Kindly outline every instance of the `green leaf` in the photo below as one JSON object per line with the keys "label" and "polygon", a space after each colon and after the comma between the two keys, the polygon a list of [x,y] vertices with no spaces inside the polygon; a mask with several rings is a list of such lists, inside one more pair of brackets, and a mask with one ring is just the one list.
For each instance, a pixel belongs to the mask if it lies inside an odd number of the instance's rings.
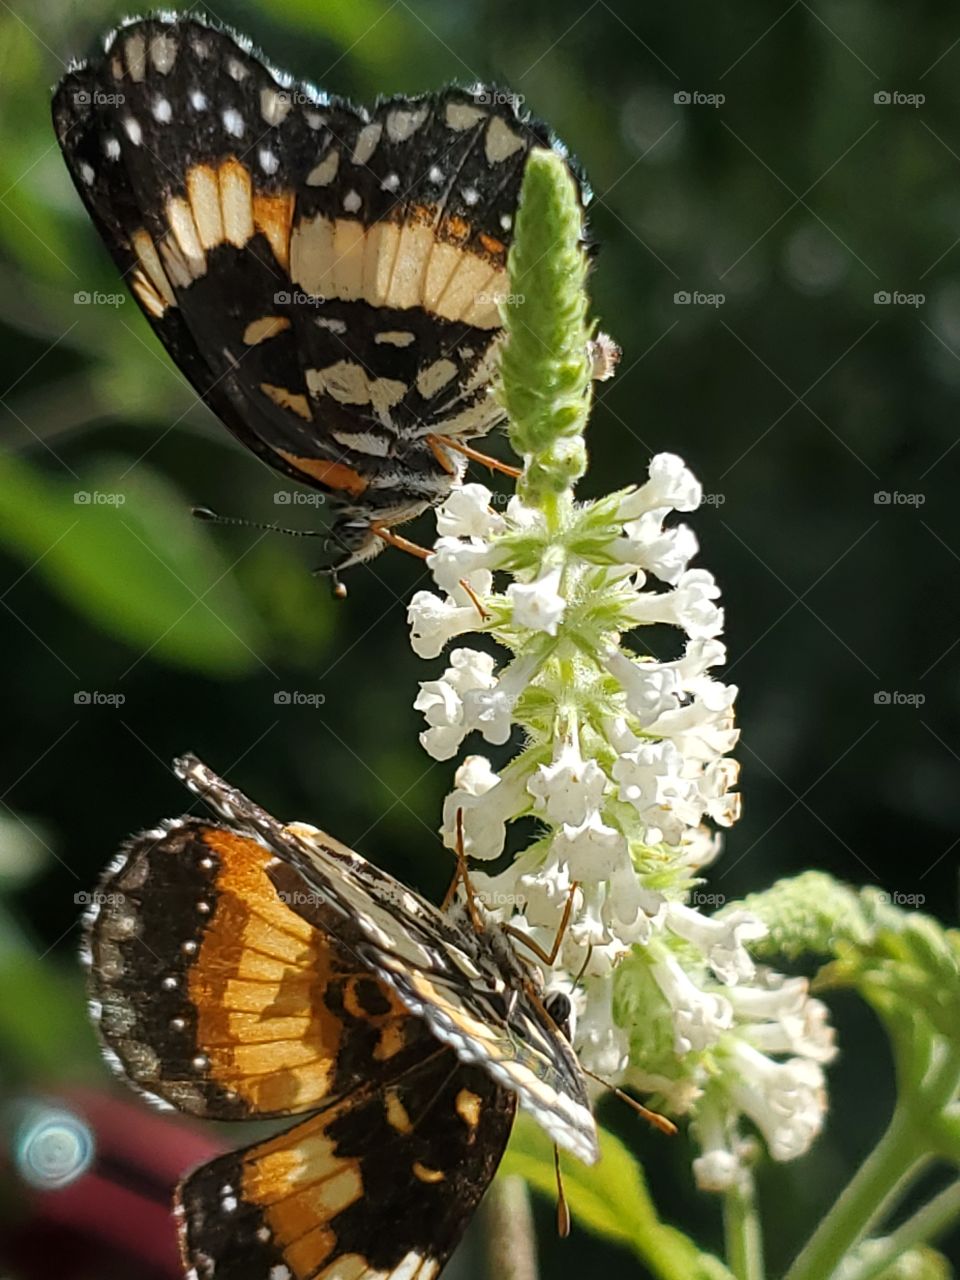
{"label": "green leaf", "polygon": [[[144,656],[227,678],[266,666],[267,638],[259,620],[237,588],[230,561],[224,559],[205,530],[189,517],[186,497],[142,462],[136,466],[119,461],[90,466],[77,478],[56,479],[11,456],[0,459],[0,486],[6,497],[0,512],[0,539],[24,564],[26,571],[42,575],[58,594],[101,629],[127,643],[137,659]],[[15,592],[8,603],[16,608]]]}
{"label": "green leaf", "polygon": [[[625,1146],[612,1134],[600,1129],[601,1161],[592,1169],[573,1159],[562,1160],[563,1182],[575,1226],[579,1225],[632,1250],[656,1276],[666,1280],[732,1280],[731,1274],[718,1259],[699,1250],[683,1233],[659,1221],[640,1168]],[[531,1119],[521,1113],[515,1125],[513,1137],[501,1167],[501,1174],[521,1174],[534,1189],[549,1197],[556,1198],[553,1145],[546,1133]]]}

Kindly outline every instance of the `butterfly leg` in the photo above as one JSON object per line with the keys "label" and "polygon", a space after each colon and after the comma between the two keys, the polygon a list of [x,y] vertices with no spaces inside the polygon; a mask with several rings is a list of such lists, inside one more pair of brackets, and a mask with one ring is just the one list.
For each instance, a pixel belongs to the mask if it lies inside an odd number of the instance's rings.
{"label": "butterfly leg", "polygon": [[432,435],[427,438],[431,448],[443,468],[450,474],[454,474],[454,470],[442,453],[443,448],[450,449],[490,469],[517,479],[522,473],[520,469],[493,458],[450,436]]}
{"label": "butterfly leg", "polygon": [[463,809],[458,807],[456,818],[456,856],[457,864],[454,876],[441,905],[441,910],[446,910],[452,902],[460,883],[463,883],[466,895],[468,908],[473,926],[477,933],[483,933],[485,928],[483,920],[478,909],[476,895],[471,882],[466,858],[463,828]]}
{"label": "butterfly leg", "polygon": [[545,966],[549,967],[553,966],[559,954],[572,913],[576,892],[579,888],[579,882],[574,881],[570,887],[561,920],[551,950],[547,952],[531,937],[527,933],[508,924],[504,928],[510,935],[530,949]]}

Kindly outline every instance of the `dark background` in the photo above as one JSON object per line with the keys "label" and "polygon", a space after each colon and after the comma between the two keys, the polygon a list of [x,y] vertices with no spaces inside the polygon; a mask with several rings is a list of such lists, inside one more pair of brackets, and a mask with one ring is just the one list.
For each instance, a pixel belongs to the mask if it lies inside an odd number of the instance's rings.
{"label": "dark background", "polygon": [[[644,6],[568,0],[287,0],[258,4],[218,0],[215,15],[250,33],[275,62],[336,92],[358,97],[491,78],[522,94],[580,157],[595,190],[590,226],[600,248],[591,285],[597,317],[624,347],[620,374],[601,389],[589,431],[592,459],[585,495],[641,479],[654,451],[678,451],[701,478],[710,503],[692,519],[727,606],[728,677],[739,683],[745,813],[709,886],[730,899],[810,866],[922,900],[925,910],[954,923],[959,819],[957,409],[960,372],[960,19],[950,5],[860,2]],[[403,604],[424,576],[419,563],[393,552],[350,574],[345,605],[309,576],[311,545],[195,524],[191,503],[313,527],[323,512],[274,500],[285,484],[232,442],[182,379],[125,293],[70,184],[48,122],[48,92],[68,61],[127,11],[114,1],[0,5],[0,625],[7,704],[0,741],[0,1050],[6,1086],[26,1088],[100,1071],[80,1003],[77,902],[125,834],[187,807],[167,765],[174,754],[192,748],[281,815],[317,822],[417,886],[435,893],[448,874],[434,834],[453,766],[431,763],[417,745],[416,682],[440,671],[409,651]],[[859,1162],[889,1111],[892,1089],[885,1044],[868,1014],[837,1002],[844,1053],[832,1070],[832,1127],[808,1161],[773,1171],[763,1184],[774,1275]],[[603,1116],[644,1151],[665,1213],[719,1246],[717,1206],[692,1191],[687,1144],[655,1142],[606,1107]],[[560,1249],[544,1232],[545,1270],[599,1257],[591,1240]],[[609,1277],[640,1275],[628,1255],[609,1250]],[[276,705],[278,691],[314,694],[317,706]],[[76,502],[81,492],[122,495],[123,506]],[[79,692],[123,697],[122,706],[76,702]],[[720,104],[676,101],[682,95],[724,95]],[[125,301],[76,302],[96,290]],[[924,95],[918,105],[876,95]]]}

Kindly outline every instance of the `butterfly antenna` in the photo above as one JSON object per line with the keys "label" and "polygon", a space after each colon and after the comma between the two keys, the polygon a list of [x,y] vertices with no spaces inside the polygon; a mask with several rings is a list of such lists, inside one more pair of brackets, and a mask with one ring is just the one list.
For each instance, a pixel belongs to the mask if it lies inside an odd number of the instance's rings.
{"label": "butterfly antenna", "polygon": [[272,532],[294,537],[310,537],[327,536],[326,531],[290,528],[273,524],[252,521],[244,518],[223,516],[206,507],[192,507],[191,514],[200,521],[212,524],[245,527],[267,532]]}
{"label": "butterfly antenna", "polygon": [[581,1064],[584,1074],[612,1091],[616,1097],[627,1105],[660,1132],[673,1136],[678,1132],[677,1126],[666,1117],[644,1106],[619,1088],[595,1073],[589,1070]]}
{"label": "butterfly antenna", "polygon": [[565,1239],[570,1236],[571,1226],[571,1216],[564,1189],[560,1163],[560,1155],[559,1148],[554,1144],[554,1161],[557,1190],[557,1230],[560,1238]]}

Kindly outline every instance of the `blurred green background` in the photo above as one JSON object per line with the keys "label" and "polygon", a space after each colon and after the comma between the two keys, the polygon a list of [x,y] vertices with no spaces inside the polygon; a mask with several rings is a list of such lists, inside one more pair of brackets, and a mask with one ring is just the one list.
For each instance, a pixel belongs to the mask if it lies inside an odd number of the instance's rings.
{"label": "blurred green background", "polygon": [[[488,78],[511,86],[579,155],[595,190],[590,227],[600,247],[592,282],[596,313],[625,351],[619,375],[601,388],[590,430],[589,494],[643,478],[652,452],[679,451],[703,480],[709,503],[694,519],[703,556],[724,589],[731,678],[739,684],[745,814],[710,885],[729,899],[810,865],[920,899],[940,919],[955,921],[960,833],[958,403],[960,376],[960,21],[954,6],[920,3],[902,9],[873,0],[656,6],[568,0],[276,0],[257,4],[219,0],[214,15],[249,33],[276,64],[354,98]],[[239,448],[196,400],[125,293],[69,182],[48,122],[49,86],[127,9],[111,0],[0,5],[0,594],[6,713],[0,749],[0,1084],[8,1090],[99,1073],[76,968],[78,902],[124,835],[187,806],[167,767],[173,754],[192,748],[278,813],[315,822],[430,893],[448,874],[433,833],[452,771],[417,748],[416,682],[441,668],[415,660],[406,638],[404,602],[424,577],[420,563],[392,552],[348,575],[349,601],[338,605],[311,575],[311,544],[197,525],[190,504],[314,527],[321,511],[274,500],[286,485]],[[831,1130],[807,1161],[773,1170],[763,1183],[773,1275],[861,1158],[890,1108],[891,1078],[884,1041],[865,1012],[836,1002],[845,1051],[833,1069]],[[655,1139],[605,1104],[603,1117],[637,1148],[667,1215],[719,1244],[717,1206],[693,1191],[685,1143]],[[558,1246],[543,1210],[544,1271],[598,1261],[600,1247],[584,1238]],[[602,1258],[611,1280],[641,1274],[629,1256],[611,1248]],[[78,500],[77,494],[121,494],[122,505]],[[308,694],[311,705],[278,704],[277,693]]]}

